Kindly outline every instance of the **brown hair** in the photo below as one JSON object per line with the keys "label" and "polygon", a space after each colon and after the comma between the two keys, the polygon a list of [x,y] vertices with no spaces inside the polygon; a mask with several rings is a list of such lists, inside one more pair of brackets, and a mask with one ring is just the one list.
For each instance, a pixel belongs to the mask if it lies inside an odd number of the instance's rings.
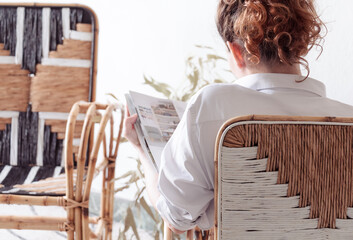
{"label": "brown hair", "polygon": [[217,24],[218,30],[224,41],[237,42],[244,46],[244,52],[252,63],[257,64],[261,62],[280,62],[290,65],[299,63],[307,69],[309,76],[309,70],[308,63],[303,57],[310,51],[313,46],[318,46],[322,49],[320,42],[322,39],[321,30],[324,25],[318,16],[314,6],[314,0],[219,0],[217,16]]}

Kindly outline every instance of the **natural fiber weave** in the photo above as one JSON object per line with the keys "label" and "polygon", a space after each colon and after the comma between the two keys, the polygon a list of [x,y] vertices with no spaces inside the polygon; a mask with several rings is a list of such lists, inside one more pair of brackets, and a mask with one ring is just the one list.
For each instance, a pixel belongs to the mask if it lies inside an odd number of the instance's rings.
{"label": "natural fiber weave", "polygon": [[90,24],[79,23],[77,24],[76,25],[76,30],[79,32],[92,32],[92,25]]}
{"label": "natural fiber weave", "polygon": [[57,46],[57,50],[56,51],[52,51],[49,53],[49,57],[52,58],[56,58],[77,59],[91,59],[91,42],[89,41],[84,41],[68,39],[64,39],[64,41],[62,45],[61,44]]}
{"label": "natural fiber weave", "polygon": [[314,125],[280,124],[268,125],[270,124],[246,124],[244,125],[236,126],[229,130],[224,139],[223,146],[231,148],[240,148],[258,146],[256,159],[264,159],[269,158],[266,162],[266,172],[273,172],[278,171],[277,184],[288,184],[287,197],[299,196],[299,208],[311,207],[307,217],[311,219],[318,218],[317,228],[337,228],[336,219],[347,219],[347,207],[353,207],[353,126]]}
{"label": "natural fiber weave", "polygon": [[0,118],[0,131],[2,131],[6,129],[6,125],[9,124],[11,124],[11,119],[7,118]]}
{"label": "natural fiber weave", "polygon": [[29,76],[29,71],[21,69],[21,65],[11,64],[0,64],[0,77],[7,76]]}
{"label": "natural fiber weave", "polygon": [[28,76],[29,72],[22,70],[20,65],[16,65],[0,64],[0,78],[1,82],[0,89],[0,111],[25,111],[27,107],[29,99],[30,85],[30,77]]}
{"label": "natural fiber weave", "polygon": [[[0,194],[7,194],[9,193],[19,195],[41,195],[45,194],[54,195],[65,195],[65,182],[66,180],[63,167],[43,167],[35,166],[33,167],[29,166],[21,167],[23,166],[18,166],[0,165],[0,183],[3,187],[0,187]],[[64,173],[63,174],[59,176],[60,173]]]}
{"label": "natural fiber weave", "polygon": [[[49,120],[45,120],[45,125],[47,125],[51,127],[51,132],[54,132],[58,134],[58,139],[64,139],[65,135],[67,121],[65,120],[51,120],[47,119]],[[75,127],[75,129],[74,138],[80,138],[83,125],[83,121],[77,121]]]}
{"label": "natural fiber weave", "polygon": [[37,74],[32,80],[30,96],[30,100],[32,103],[32,110],[35,112],[69,112],[73,104],[78,101],[87,101],[89,94],[89,88],[90,68],[61,67],[37,65]]}
{"label": "natural fiber weave", "polygon": [[[51,177],[37,181],[27,184],[19,184],[14,186],[14,189],[22,190],[21,191],[22,196],[24,191],[29,193],[32,195],[48,195],[53,196],[51,195],[60,196],[64,196],[66,192],[66,177],[65,173],[64,173],[58,176],[54,177]],[[76,180],[76,172],[74,169],[73,178],[75,182]]]}
{"label": "natural fiber weave", "polygon": [[0,56],[10,56],[10,50],[5,50],[4,48],[4,44],[2,43],[0,43]]}

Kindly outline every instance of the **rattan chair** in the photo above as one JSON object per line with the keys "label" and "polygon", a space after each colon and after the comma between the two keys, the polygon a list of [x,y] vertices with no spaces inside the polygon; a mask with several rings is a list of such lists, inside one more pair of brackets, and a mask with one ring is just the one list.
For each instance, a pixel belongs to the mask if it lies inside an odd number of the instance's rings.
{"label": "rattan chair", "polygon": [[[121,123],[118,133],[114,135],[112,111],[117,107],[113,105],[94,104],[96,91],[98,24],[96,16],[92,10],[84,6],[75,4],[1,3],[0,9],[0,204],[17,204],[65,207],[68,217],[0,216],[0,229],[34,229],[66,231],[69,239],[111,239],[112,226],[115,161],[121,132]],[[103,180],[100,217],[88,218],[88,206],[91,189],[92,179],[99,171],[103,173]],[[96,167],[98,151],[103,141],[103,159],[100,165]],[[108,140],[105,139],[105,131],[108,120],[111,127]],[[90,222],[99,224],[94,232],[88,228]],[[93,125],[99,125],[97,134],[93,134]]]}
{"label": "rattan chair", "polygon": [[216,141],[215,156],[215,239],[353,239],[353,223],[351,219],[353,215],[353,119],[343,118],[266,116],[260,116],[238,117],[227,121],[220,130]]}
{"label": "rattan chair", "polygon": [[[69,239],[111,239],[113,218],[114,180],[115,165],[122,127],[121,123],[119,131],[114,140],[114,126],[113,113],[116,109],[116,105],[106,105],[84,102],[80,102],[73,105],[68,119],[64,146],[65,168],[65,172],[57,176],[32,182],[29,184],[19,184],[13,187],[14,194],[0,194],[0,204],[15,204],[45,206],[59,206],[64,208],[67,212],[67,217],[63,218],[57,217],[31,216],[0,216],[0,228],[5,229],[26,229],[43,230],[66,231]],[[102,170],[103,182],[103,186],[101,200],[101,212],[99,217],[94,218],[89,216],[89,199],[91,190],[92,178],[97,175]],[[83,124],[81,136],[77,154],[74,153],[74,145],[75,127],[77,127],[77,119],[80,113],[85,112],[85,119]],[[103,150],[104,158],[96,168],[98,152],[101,146],[103,142]],[[108,122],[110,122],[110,136],[108,142],[106,139],[106,127]],[[98,224],[94,233],[89,227],[89,223]],[[94,139],[94,125],[98,125],[97,129],[98,131]]]}
{"label": "rattan chair", "polygon": [[[65,157],[65,172],[58,176],[32,182],[29,184],[18,184],[12,188],[15,189],[14,194],[0,194],[0,204],[14,204],[46,206],[57,206],[64,207],[67,212],[67,218],[36,216],[0,216],[0,228],[5,229],[24,229],[45,230],[66,231],[68,235],[68,239],[111,239],[113,214],[114,178],[115,164],[122,128],[121,123],[116,139],[114,139],[114,126],[113,113],[116,109],[116,105],[106,105],[84,102],[75,103],[70,113],[66,129],[64,157]],[[98,174],[100,170],[103,172],[103,186],[101,202],[101,213],[99,217],[95,218],[89,218],[89,198],[91,190],[92,178]],[[75,127],[77,127],[77,119],[80,112],[86,112],[77,154],[73,153],[74,145]],[[104,159],[96,169],[98,151],[101,146],[103,142],[103,149]],[[110,138],[108,146],[105,133],[106,127],[110,120]],[[95,232],[91,231],[89,227],[89,223],[98,224]],[[98,132],[94,139],[94,125],[98,125]]]}

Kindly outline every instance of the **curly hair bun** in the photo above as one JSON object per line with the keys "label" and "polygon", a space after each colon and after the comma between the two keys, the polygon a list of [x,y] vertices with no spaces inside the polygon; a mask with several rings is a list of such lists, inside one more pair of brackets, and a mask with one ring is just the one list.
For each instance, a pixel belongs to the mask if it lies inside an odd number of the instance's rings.
{"label": "curly hair bun", "polygon": [[217,24],[218,30],[224,41],[235,42],[241,43],[244,47],[244,51],[252,63],[257,64],[261,62],[281,62],[290,65],[297,63],[302,64],[309,72],[308,62],[303,58],[310,50],[313,46],[317,46],[321,47],[320,42],[322,39],[321,30],[324,25],[318,16],[314,6],[314,0],[219,0],[217,16]]}

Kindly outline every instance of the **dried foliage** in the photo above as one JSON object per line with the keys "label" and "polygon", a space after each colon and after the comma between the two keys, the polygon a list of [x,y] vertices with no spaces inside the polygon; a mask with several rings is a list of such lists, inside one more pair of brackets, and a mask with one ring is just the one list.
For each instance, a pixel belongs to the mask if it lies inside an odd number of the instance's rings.
{"label": "dried foliage", "polygon": [[171,99],[184,101],[188,101],[195,93],[205,86],[215,83],[221,83],[225,82],[230,79],[234,79],[233,75],[229,69],[227,69],[228,65],[227,59],[216,54],[215,51],[211,47],[196,45],[195,47],[200,50],[200,54],[190,56],[186,59],[185,80],[181,82],[180,86],[175,88],[163,82],[159,82],[151,77],[144,76],[144,84],[148,85],[158,92],[163,94],[166,98]]}
{"label": "dried foliage", "polygon": [[[162,239],[163,227],[163,222],[156,211],[146,201],[143,195],[145,189],[144,176],[141,164],[139,159],[130,158],[137,161],[137,169],[134,171],[129,171],[114,180],[120,184],[121,186],[114,191],[117,193],[133,186],[137,189],[135,193],[134,201],[132,201],[127,209],[126,214],[124,220],[124,225],[123,229],[120,229],[119,232],[118,240],[137,239],[137,240],[141,239],[137,230],[138,223],[141,217],[150,219],[144,219],[144,223],[148,223],[154,222],[153,226],[149,226],[150,230],[152,228],[153,232],[151,233],[156,240]],[[131,228],[133,235],[127,233]],[[143,210],[146,214],[142,215],[140,210]],[[142,188],[139,186],[143,186]],[[130,238],[127,237],[130,236]]]}
{"label": "dried foliage", "polygon": [[[185,79],[179,87],[175,88],[165,83],[157,81],[151,77],[144,76],[144,83],[165,96],[166,98],[184,101],[188,101],[198,90],[207,85],[214,83],[221,83],[225,82],[225,79],[232,79],[234,78],[230,71],[226,69],[227,63],[226,59],[217,55],[213,49],[209,47],[196,45],[197,50],[201,50],[201,54],[188,57],[186,60],[186,68]],[[137,167],[136,171],[129,171],[114,180],[121,185],[114,191],[117,193],[133,186],[137,188],[135,195],[134,200],[127,209],[124,221],[124,229],[120,229],[118,240],[127,240],[127,233],[131,228],[133,235],[128,239],[140,239],[136,223],[140,215],[141,217],[141,208],[143,210],[154,224],[152,227],[153,231],[152,235],[155,240],[163,239],[163,222],[162,220],[152,206],[148,205],[143,195],[145,188],[139,186],[145,186],[144,181],[144,175],[141,164],[138,159],[134,159],[137,161]],[[180,239],[183,237],[175,234],[173,239]],[[107,94],[116,99],[118,99],[112,94]],[[127,140],[123,138],[121,143]],[[144,222],[152,222],[145,219]],[[152,229],[150,225],[148,229]]]}

